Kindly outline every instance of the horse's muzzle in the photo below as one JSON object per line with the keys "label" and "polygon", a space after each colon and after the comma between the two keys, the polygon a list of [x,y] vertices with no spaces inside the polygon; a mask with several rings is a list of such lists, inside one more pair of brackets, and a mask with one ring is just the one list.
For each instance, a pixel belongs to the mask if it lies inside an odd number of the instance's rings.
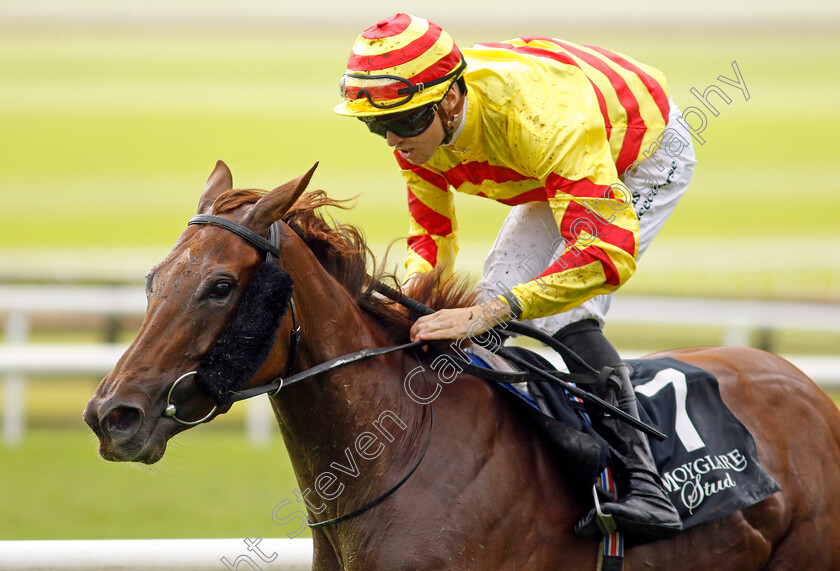
{"label": "horse's muzzle", "polygon": [[93,397],[86,407],[83,417],[85,421],[100,441],[100,454],[108,460],[131,461],[137,457],[145,444],[145,440],[140,433],[144,423],[145,415],[141,408],[127,403],[114,402],[113,399],[99,400]]}

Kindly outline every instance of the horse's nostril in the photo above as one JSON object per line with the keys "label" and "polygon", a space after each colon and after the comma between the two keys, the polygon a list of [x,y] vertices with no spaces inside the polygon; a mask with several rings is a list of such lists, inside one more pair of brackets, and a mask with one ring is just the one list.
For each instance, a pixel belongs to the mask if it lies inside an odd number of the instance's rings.
{"label": "horse's nostril", "polygon": [[105,427],[108,432],[132,432],[136,430],[141,416],[140,411],[136,408],[124,406],[120,406],[113,409],[105,418]]}

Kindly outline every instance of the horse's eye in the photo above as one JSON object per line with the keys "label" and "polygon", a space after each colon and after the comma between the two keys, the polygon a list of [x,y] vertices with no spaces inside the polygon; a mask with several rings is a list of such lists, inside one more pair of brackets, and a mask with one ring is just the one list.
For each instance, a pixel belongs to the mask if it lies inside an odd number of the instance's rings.
{"label": "horse's eye", "polygon": [[230,295],[233,290],[234,285],[230,282],[225,281],[221,281],[216,283],[211,287],[210,294],[211,298],[221,299],[225,298]]}

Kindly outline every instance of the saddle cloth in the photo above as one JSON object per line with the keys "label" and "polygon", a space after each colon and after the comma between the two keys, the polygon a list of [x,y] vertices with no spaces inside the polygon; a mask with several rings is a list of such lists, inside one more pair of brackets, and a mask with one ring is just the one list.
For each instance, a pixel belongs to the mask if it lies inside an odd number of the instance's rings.
{"label": "saddle cloth", "polygon": [[[633,370],[631,377],[637,396],[640,420],[658,427],[669,436],[662,442],[650,438],[651,449],[665,489],[681,516],[685,528],[725,516],[759,502],[781,489],[759,464],[754,440],[746,428],[723,403],[716,378],[706,371],[671,358],[626,360]],[[579,407],[560,386],[552,384],[519,383],[515,386],[500,384],[503,389],[530,408],[530,417],[540,419],[533,412],[569,421],[569,414],[578,414]],[[604,442],[580,423],[572,421],[574,429],[593,436],[595,440],[606,446]],[[488,366],[480,355],[471,355],[473,363]],[[541,398],[534,399],[536,393],[542,393]]]}

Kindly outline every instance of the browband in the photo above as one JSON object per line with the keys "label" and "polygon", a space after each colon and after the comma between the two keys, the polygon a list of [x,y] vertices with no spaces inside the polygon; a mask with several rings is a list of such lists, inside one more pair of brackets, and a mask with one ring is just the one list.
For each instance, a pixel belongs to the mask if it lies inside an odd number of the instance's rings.
{"label": "browband", "polygon": [[238,223],[226,218],[220,216],[208,214],[198,214],[190,219],[188,225],[203,225],[207,224],[222,227],[238,235],[253,245],[278,259],[280,254],[279,248],[255,232]]}

